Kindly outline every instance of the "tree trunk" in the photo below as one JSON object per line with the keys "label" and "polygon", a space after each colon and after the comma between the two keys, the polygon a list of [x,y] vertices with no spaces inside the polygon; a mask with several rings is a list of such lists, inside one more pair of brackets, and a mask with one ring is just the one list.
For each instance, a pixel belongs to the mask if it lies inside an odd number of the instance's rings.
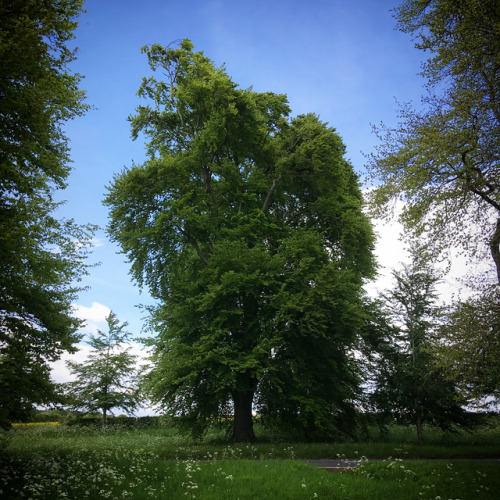
{"label": "tree trunk", "polygon": [[422,410],[419,405],[419,401],[418,398],[415,398],[414,401],[416,416],[416,421],[415,421],[417,433],[418,443],[420,445],[424,444],[423,443],[423,431],[422,429],[423,425]]}
{"label": "tree trunk", "polygon": [[423,439],[422,422],[422,418],[420,412],[421,411],[417,412],[416,426],[417,430],[418,443],[419,445],[423,445]]}
{"label": "tree trunk", "polygon": [[500,218],[497,219],[496,229],[490,241],[490,248],[493,259],[495,263],[497,274],[497,280],[500,285]]}
{"label": "tree trunk", "polygon": [[107,422],[107,412],[105,408],[103,408],[103,421],[102,419],[103,426],[105,426]]}
{"label": "tree trunk", "polygon": [[256,437],[254,433],[253,426],[252,403],[253,403],[254,391],[248,391],[244,392],[237,392],[233,393],[234,415],[232,441],[235,442],[252,442],[256,441]]}

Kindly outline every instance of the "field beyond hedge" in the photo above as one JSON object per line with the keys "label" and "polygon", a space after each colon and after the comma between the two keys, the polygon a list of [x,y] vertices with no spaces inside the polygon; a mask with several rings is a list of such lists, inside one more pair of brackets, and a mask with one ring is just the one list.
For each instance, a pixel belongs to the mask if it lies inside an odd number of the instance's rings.
{"label": "field beyond hedge", "polygon": [[[0,498],[17,499],[172,499],[190,498],[207,499],[348,499],[496,499],[500,490],[500,462],[492,463],[478,460],[500,458],[500,425],[498,420],[471,433],[446,434],[426,428],[426,444],[419,447],[416,443],[413,429],[394,426],[384,435],[372,429],[368,440],[361,443],[285,443],[263,434],[257,444],[228,444],[223,442],[224,435],[213,431],[201,442],[177,434],[176,429],[158,428],[83,427],[59,425],[20,426],[1,436],[0,467]],[[305,463],[304,459],[356,459],[359,464],[355,469],[334,474]]]}

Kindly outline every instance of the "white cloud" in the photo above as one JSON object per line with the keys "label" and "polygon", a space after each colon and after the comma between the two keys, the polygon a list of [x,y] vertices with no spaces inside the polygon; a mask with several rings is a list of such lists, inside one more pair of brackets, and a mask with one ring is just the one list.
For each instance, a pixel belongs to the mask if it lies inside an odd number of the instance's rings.
{"label": "white cloud", "polygon": [[76,317],[83,320],[88,320],[96,322],[105,322],[106,318],[110,313],[110,309],[108,307],[97,302],[93,302],[90,308],[82,305],[75,305],[74,309]]}
{"label": "white cloud", "polygon": [[[375,296],[380,292],[392,288],[394,284],[394,280],[392,276],[392,271],[401,269],[403,263],[409,263],[410,257],[407,247],[403,240],[404,233],[403,228],[397,217],[400,211],[396,210],[393,219],[389,222],[378,219],[372,219],[373,224],[377,239],[374,253],[379,267],[379,275],[375,281],[368,283],[365,287],[369,295]],[[486,264],[471,263],[465,256],[460,254],[456,248],[448,249],[451,265],[437,286],[437,291],[442,302],[449,303],[453,297],[459,294],[464,298],[471,292],[463,285],[463,279],[472,269],[477,274]],[[436,270],[443,269],[444,263],[436,263]]]}
{"label": "white cloud", "polygon": [[[51,376],[54,382],[59,383],[66,383],[74,380],[75,378],[70,372],[66,365],[67,361],[75,362],[80,364],[84,362],[90,353],[92,349],[89,345],[82,343],[78,345],[78,351],[72,354],[65,352],[58,361],[51,363]],[[150,350],[139,344],[134,342],[126,345],[126,347],[131,347],[130,353],[137,356],[136,361],[136,366],[141,368],[148,364],[147,358],[150,354]]]}
{"label": "white cloud", "polygon": [[391,285],[392,281],[391,272],[396,268],[400,267],[401,263],[408,261],[408,253],[402,240],[401,239],[402,227],[396,220],[389,223],[382,221],[374,221],[374,228],[377,235],[377,240],[375,250],[375,255],[379,268],[379,276],[376,282],[377,289],[384,289]]}
{"label": "white cloud", "polygon": [[102,238],[93,237],[88,240],[78,240],[76,239],[72,241],[74,245],[77,250],[88,249],[90,250],[96,248],[105,246],[105,242]]}
{"label": "white cloud", "polygon": [[82,305],[74,304],[73,309],[74,316],[86,322],[84,329],[89,332],[95,334],[106,321],[106,317],[111,313],[110,309],[106,306],[97,302],[93,302],[91,306],[87,307]]}

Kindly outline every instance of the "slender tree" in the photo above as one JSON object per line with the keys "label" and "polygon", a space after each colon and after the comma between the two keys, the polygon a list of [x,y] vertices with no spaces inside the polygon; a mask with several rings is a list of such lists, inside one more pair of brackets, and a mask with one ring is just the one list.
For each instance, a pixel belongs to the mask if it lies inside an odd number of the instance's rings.
{"label": "slender tree", "polygon": [[126,332],[127,323],[120,324],[116,315],[112,312],[106,318],[108,328],[107,332],[98,331],[97,335],[90,337],[89,345],[93,348],[87,359],[81,363],[71,362],[67,363],[71,373],[76,377],[76,381],[66,384],[66,391],[72,409],[83,409],[89,412],[101,411],[103,426],[107,421],[107,414],[116,407],[129,412],[136,410],[140,404],[138,384],[137,356],[130,353],[131,346],[126,344],[130,338],[130,333]]}
{"label": "slender tree", "polygon": [[83,92],[78,89],[80,77],[69,73],[68,68],[76,53],[68,48],[83,2],[76,0],[5,0],[0,6],[0,222],[2,229],[0,239],[0,424],[7,427],[13,419],[25,419],[35,404],[49,403],[54,397],[47,362],[57,359],[63,351],[70,350],[79,337],[76,332],[80,322],[72,316],[72,304],[78,291],[78,280],[86,271],[84,256],[93,232],[91,227],[80,227],[67,220],[57,220],[53,214],[58,205],[53,201],[56,190],[64,188],[69,172],[69,148],[62,128],[66,121],[83,113],[87,108],[83,101]]}
{"label": "slender tree", "polygon": [[439,309],[436,305],[436,295],[435,286],[438,280],[434,272],[416,252],[410,265],[404,265],[402,271],[394,271],[395,287],[384,295],[386,312],[391,321],[396,333],[393,338],[392,349],[385,349],[385,355],[380,361],[374,396],[374,400],[379,410],[392,417],[396,416],[400,422],[415,425],[419,444],[423,443],[423,423],[449,429],[455,424],[466,424],[466,415],[460,405],[457,391],[453,383],[447,380],[443,372],[436,368],[433,355],[430,350],[439,319]]}
{"label": "slender tree", "polygon": [[352,343],[361,309],[362,281],[373,274],[373,237],[370,223],[362,212],[362,198],[357,179],[350,164],[343,157],[345,149],[337,133],[312,114],[288,119],[289,109],[285,96],[239,89],[227,74],[185,40],[176,49],[155,45],[145,49],[151,68],[165,75],[164,81],[146,77],[138,93],[151,101],[131,117],[133,136],[145,133],[149,158],[142,166],[133,166],[116,176],[105,201],[110,208],[109,234],[129,257],[135,280],[142,286],[147,285],[160,304],[151,317],[151,326],[158,334],[154,344],[154,368],[148,377],[152,397],[178,422],[197,432],[218,417],[233,415],[233,440],[254,440],[252,412],[265,381],[272,385],[286,383],[285,372],[295,371],[289,385],[300,379],[302,367],[307,367],[311,376],[316,365],[318,376],[310,378],[328,389],[321,403],[303,395],[301,410],[311,413],[308,422],[319,422],[335,412],[341,412],[352,395],[349,389],[337,393],[329,388],[329,382],[339,388],[348,371],[346,349]]}

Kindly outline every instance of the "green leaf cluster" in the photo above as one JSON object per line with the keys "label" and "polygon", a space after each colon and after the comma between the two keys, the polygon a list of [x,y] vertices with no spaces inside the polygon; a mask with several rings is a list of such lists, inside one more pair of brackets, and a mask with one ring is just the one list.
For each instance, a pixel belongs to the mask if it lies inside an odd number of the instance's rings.
{"label": "green leaf cluster", "polygon": [[486,406],[494,404],[500,400],[500,363],[498,354],[500,350],[500,300],[498,287],[485,287],[468,299],[458,301],[447,309],[445,320],[439,327],[437,337],[433,343],[432,348],[435,354],[435,364],[446,373],[448,379],[455,383],[464,397],[480,406]]}

